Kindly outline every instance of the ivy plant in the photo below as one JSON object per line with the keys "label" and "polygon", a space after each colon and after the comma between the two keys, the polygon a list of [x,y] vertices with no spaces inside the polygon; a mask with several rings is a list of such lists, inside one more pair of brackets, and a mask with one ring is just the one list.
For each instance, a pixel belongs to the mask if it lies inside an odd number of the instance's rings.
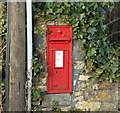
{"label": "ivy plant", "polygon": [[33,66],[32,65],[33,72],[33,76],[32,81],[33,85],[32,90],[32,111],[33,111],[37,110],[38,112],[38,108],[36,107],[38,104],[39,106],[42,100],[41,92],[44,93],[46,92],[42,92],[40,88],[38,87],[42,84],[39,84],[42,82],[42,78],[45,77],[47,77],[47,73],[48,74],[46,70],[47,68],[46,64],[45,66],[46,62],[47,61],[43,61],[40,57],[39,59],[40,55],[40,52],[39,54],[40,50],[38,48],[34,51],[33,56],[33,60],[32,58]]}
{"label": "ivy plant", "polygon": [[6,51],[6,46],[7,32],[7,3],[5,2],[1,2],[0,5],[1,9],[0,10],[0,42],[1,40],[0,44],[1,42],[0,57],[0,63],[3,65],[0,65],[0,69],[2,72],[2,76],[1,74],[2,78],[2,81],[0,87],[1,91],[1,95],[0,96],[2,96],[1,104],[2,102],[1,110],[4,111],[5,109],[5,65]]}
{"label": "ivy plant", "polygon": [[[92,72],[93,76],[88,79],[93,82],[96,78],[109,81],[112,82],[118,81],[120,80],[119,73],[119,57],[118,59],[119,54],[119,50],[120,50],[118,41],[114,41],[114,42],[109,40],[108,31],[108,27],[104,24],[106,11],[105,9],[107,9],[111,12],[114,7],[114,3],[103,2],[99,3],[93,2],[83,2],[85,3],[79,2],[48,2],[46,3],[34,3],[33,6],[33,11],[34,17],[33,15],[34,22],[38,22],[39,18],[40,17],[44,18],[44,21],[53,21],[58,18],[61,18],[63,22],[67,23],[68,25],[72,26],[73,30],[73,39],[80,39],[84,46],[86,50],[86,62],[87,64],[85,68],[86,73],[88,73]],[[37,30],[41,31],[38,29],[37,29]]]}

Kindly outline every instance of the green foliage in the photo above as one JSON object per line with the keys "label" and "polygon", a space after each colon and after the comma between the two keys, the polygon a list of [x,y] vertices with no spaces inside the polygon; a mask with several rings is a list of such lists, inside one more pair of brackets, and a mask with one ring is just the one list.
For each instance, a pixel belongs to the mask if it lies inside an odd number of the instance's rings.
{"label": "green foliage", "polygon": [[34,73],[33,72],[32,84],[33,82],[32,93],[32,103],[33,111],[38,111],[37,107],[35,106],[40,105],[41,100],[42,102],[41,92],[42,92],[40,88],[39,89],[40,83],[42,78],[47,77],[48,74],[46,70],[47,68],[46,64],[45,66],[46,62],[45,61],[41,59],[41,55],[40,52],[44,50],[35,49],[37,50],[35,52],[34,50],[33,59],[32,60],[33,64],[32,68]]}
{"label": "green foliage", "polygon": [[61,108],[60,110],[58,101],[53,101],[52,104],[52,111],[61,111]]}
{"label": "green foliage", "polygon": [[32,80],[33,84],[32,91],[32,105],[35,111],[36,106],[35,108],[35,106],[40,104],[41,99],[42,99],[40,94],[41,92],[40,88],[38,87],[40,84],[40,79],[47,76],[47,71],[44,70],[48,67],[46,66],[45,65],[45,61],[41,61],[43,60],[39,57],[40,55],[38,52],[40,51],[35,51],[33,57],[32,61],[33,63],[32,69],[33,69],[34,74],[32,75],[34,75]]}
{"label": "green foliage", "polygon": [[39,105],[41,100],[40,91],[40,89],[38,88],[36,88],[32,90],[32,105],[35,106],[38,104]]}
{"label": "green foliage", "polygon": [[115,42],[109,40],[107,27],[104,23],[106,11],[105,8],[108,8],[111,12],[114,7],[115,6],[111,3],[105,2],[101,3],[91,2],[83,2],[85,3],[79,2],[61,2],[57,3],[53,2],[50,2],[46,3],[40,3],[39,5],[33,4],[34,20],[38,20],[39,16],[41,16],[46,21],[53,21],[58,18],[61,18],[63,22],[64,22],[73,27],[73,39],[81,39],[82,43],[83,43],[85,48],[86,48],[86,57],[87,65],[85,68],[86,72],[92,72],[93,74],[92,80],[90,77],[90,80],[94,81],[94,79],[98,78],[104,80],[111,81],[109,82],[119,81],[119,57],[118,59],[120,48],[119,49],[120,44],[117,41]]}
{"label": "green foliage", "polygon": [[0,47],[0,63],[3,65],[0,65],[0,71],[2,71],[2,76],[1,74],[2,78],[2,82],[0,87],[1,89],[1,95],[0,96],[2,96],[2,100],[1,104],[2,102],[1,110],[4,111],[5,109],[5,97],[6,99],[5,94],[5,65],[6,51],[6,46],[7,32],[7,3],[6,2],[2,2],[1,1],[0,6],[2,6],[0,10],[0,40],[2,45],[0,45],[1,49]]}
{"label": "green foliage", "polygon": [[77,109],[74,107],[75,108],[70,107],[72,108],[68,109],[69,112],[80,112],[81,110],[82,109]]}
{"label": "green foliage", "polygon": [[[34,77],[42,77],[42,75],[46,77],[48,74],[46,71],[47,67],[46,65],[45,67],[46,61],[44,61],[40,58],[40,54],[36,52],[35,52],[32,60],[33,64],[32,70],[33,68],[34,72]],[[38,50],[38,52],[39,52],[39,51]]]}
{"label": "green foliage", "polygon": [[2,71],[4,76],[5,70],[5,64],[6,50],[6,45],[7,31],[7,6],[6,2],[2,2],[4,3],[0,3],[2,4],[1,14],[0,17],[1,15],[0,19],[0,23],[1,21],[0,26],[0,36],[2,40],[1,39],[0,41],[2,41],[2,50],[0,50],[0,58],[2,59],[0,59],[2,63]]}
{"label": "green foliage", "polygon": [[53,33],[51,32],[53,31],[49,31],[49,34]]}

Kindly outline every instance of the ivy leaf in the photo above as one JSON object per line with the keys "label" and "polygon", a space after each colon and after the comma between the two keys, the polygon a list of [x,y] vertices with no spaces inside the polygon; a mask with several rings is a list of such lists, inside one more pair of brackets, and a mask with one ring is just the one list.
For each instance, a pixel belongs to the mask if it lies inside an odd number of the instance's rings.
{"label": "ivy leaf", "polygon": [[61,8],[60,8],[55,12],[58,13],[62,13],[63,9]]}
{"label": "ivy leaf", "polygon": [[113,81],[111,76],[110,79],[111,84]]}
{"label": "ivy leaf", "polygon": [[80,41],[84,44],[85,42],[86,44],[86,39],[84,39]]}
{"label": "ivy leaf", "polygon": [[90,25],[92,25],[92,24],[95,20],[94,19],[90,19],[89,22]]}
{"label": "ivy leaf", "polygon": [[115,79],[117,80],[115,81],[120,82],[120,76]]}
{"label": "ivy leaf", "polygon": [[101,47],[100,46],[99,51],[102,55],[104,55],[104,51],[103,47]]}
{"label": "ivy leaf", "polygon": [[35,34],[41,34],[41,33],[40,29],[36,28],[34,31]]}
{"label": "ivy leaf", "polygon": [[95,81],[95,78],[91,77],[87,79],[90,81],[88,82],[92,82],[91,83]]}
{"label": "ivy leaf", "polygon": [[105,15],[106,11],[102,8],[100,8],[101,12],[101,15]]}
{"label": "ivy leaf", "polygon": [[98,68],[98,69],[95,71],[99,74],[103,73],[103,69]]}
{"label": "ivy leaf", "polygon": [[[110,6],[112,7],[108,7],[109,11],[111,12],[114,7],[115,6]],[[109,6],[109,5],[108,4],[108,6]]]}
{"label": "ivy leaf", "polygon": [[43,11],[41,14],[42,16],[46,14],[44,13]]}
{"label": "ivy leaf", "polygon": [[95,3],[94,7],[94,11],[98,6],[98,5],[99,4]]}
{"label": "ivy leaf", "polygon": [[12,83],[14,82],[9,83],[11,84],[11,86],[15,85]]}
{"label": "ivy leaf", "polygon": [[90,4],[89,2],[89,7],[92,7],[96,5],[94,4],[96,3],[92,2]]}
{"label": "ivy leaf", "polygon": [[107,3],[108,2],[102,2],[102,6],[104,7]]}
{"label": "ivy leaf", "polygon": [[118,69],[118,67],[116,66],[114,67],[112,67],[112,70],[114,74]]}
{"label": "ivy leaf", "polygon": [[95,54],[96,52],[95,48],[91,48],[88,52],[89,56],[91,56]]}
{"label": "ivy leaf", "polygon": [[51,2],[46,2],[47,7],[49,8],[53,6],[53,3]]}
{"label": "ivy leaf", "polygon": [[85,9],[85,6],[83,4],[82,9]]}
{"label": "ivy leaf", "polygon": [[46,14],[49,14],[53,12],[53,10],[54,9],[50,8],[46,11]]}
{"label": "ivy leaf", "polygon": [[68,7],[72,6],[68,3],[66,2],[65,2],[64,4]]}
{"label": "ivy leaf", "polygon": [[49,73],[45,72],[43,73],[46,78],[48,75],[48,74]]}
{"label": "ivy leaf", "polygon": [[35,96],[38,98],[40,97],[40,90],[38,89],[34,91],[33,94]]}
{"label": "ivy leaf", "polygon": [[4,87],[5,85],[4,81],[2,84],[1,82],[1,86]]}
{"label": "ivy leaf", "polygon": [[73,2],[71,2],[72,7],[75,3]]}
{"label": "ivy leaf", "polygon": [[53,31],[49,31],[49,35],[52,34]]}
{"label": "ivy leaf", "polygon": [[92,35],[96,32],[97,32],[96,28],[94,26],[93,28],[91,27],[88,28],[88,33],[91,33]]}
{"label": "ivy leaf", "polygon": [[52,15],[51,18],[53,21],[56,17],[56,15]]}
{"label": "ivy leaf", "polygon": [[83,14],[80,14],[80,20],[81,20],[85,17],[85,13],[81,13]]}

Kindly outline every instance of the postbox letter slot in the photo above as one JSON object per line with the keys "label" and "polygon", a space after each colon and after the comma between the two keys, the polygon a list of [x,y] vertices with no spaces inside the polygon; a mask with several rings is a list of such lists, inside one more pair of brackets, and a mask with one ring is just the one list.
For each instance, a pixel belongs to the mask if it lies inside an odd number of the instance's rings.
{"label": "postbox letter slot", "polygon": [[52,45],[54,43],[60,44],[58,43],[66,43],[66,44],[70,42],[71,41],[65,40],[53,40],[51,41]]}
{"label": "postbox letter slot", "polygon": [[62,41],[69,41],[67,40],[51,40],[51,42]]}

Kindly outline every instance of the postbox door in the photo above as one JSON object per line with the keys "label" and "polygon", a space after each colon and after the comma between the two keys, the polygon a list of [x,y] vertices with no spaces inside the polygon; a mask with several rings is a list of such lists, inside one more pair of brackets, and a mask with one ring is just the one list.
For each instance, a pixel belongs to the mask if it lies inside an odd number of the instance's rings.
{"label": "postbox door", "polygon": [[69,85],[68,76],[69,69],[68,66],[69,62],[68,64],[69,60],[69,56],[68,58],[69,54],[68,56],[68,50],[54,50],[52,51],[53,53],[52,57],[53,61],[52,70],[51,76],[52,74],[52,89],[68,89]]}

